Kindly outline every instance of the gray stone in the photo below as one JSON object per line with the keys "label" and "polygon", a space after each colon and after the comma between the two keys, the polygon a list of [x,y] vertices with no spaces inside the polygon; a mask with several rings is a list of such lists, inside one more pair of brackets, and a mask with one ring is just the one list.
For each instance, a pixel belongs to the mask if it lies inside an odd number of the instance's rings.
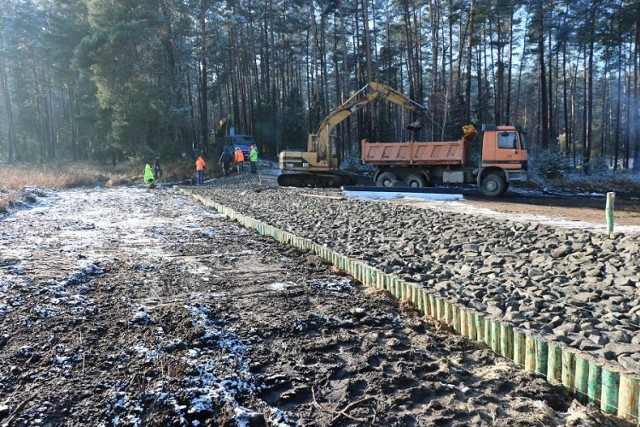
{"label": "gray stone", "polygon": [[572,251],[572,247],[568,245],[561,245],[551,251],[551,255],[555,258],[562,258],[571,253]]}
{"label": "gray stone", "polygon": [[634,344],[630,344],[613,342],[609,342],[605,347],[606,350],[611,351],[619,355],[628,354],[634,354],[640,352],[640,345]]}
{"label": "gray stone", "polygon": [[509,311],[505,313],[504,318],[506,321],[515,322],[520,322],[527,318],[520,312],[516,311]]}
{"label": "gray stone", "polygon": [[496,318],[499,318],[503,316],[504,312],[504,310],[497,305],[494,301],[487,302],[487,306],[486,310],[488,314]]}
{"label": "gray stone", "polygon": [[591,351],[601,349],[603,348],[603,346],[595,343],[587,339],[584,339],[579,342],[578,348],[581,350],[586,351]]}
{"label": "gray stone", "polygon": [[571,297],[571,301],[572,303],[580,306],[584,306],[588,303],[599,299],[598,295],[594,292],[579,292]]}
{"label": "gray stone", "polygon": [[636,374],[640,372],[640,359],[639,355],[621,355],[616,359],[621,366],[628,371]]}
{"label": "gray stone", "polygon": [[631,338],[625,331],[617,330],[613,330],[615,331],[608,332],[607,335],[610,340],[610,341],[619,342],[617,343],[627,344],[631,343]]}
{"label": "gray stone", "polygon": [[604,346],[605,345],[609,342],[608,338],[598,334],[589,334],[588,339],[594,343],[600,346]]}
{"label": "gray stone", "polygon": [[553,329],[553,333],[557,336],[568,336],[569,333],[574,333],[578,331],[577,325],[576,324],[571,322],[567,322],[560,325]]}

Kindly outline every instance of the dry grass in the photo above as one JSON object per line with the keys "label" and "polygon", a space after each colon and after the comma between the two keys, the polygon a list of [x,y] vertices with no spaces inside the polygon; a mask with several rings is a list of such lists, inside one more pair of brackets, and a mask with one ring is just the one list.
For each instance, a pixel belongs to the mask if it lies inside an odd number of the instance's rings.
{"label": "dry grass", "polygon": [[35,166],[28,165],[8,166],[0,166],[0,185],[3,190],[18,190],[27,187],[39,187],[59,189],[88,185],[95,185],[104,180],[104,171],[100,171],[89,165],[81,164],[67,165]]}
{"label": "dry grass", "polygon": [[[21,199],[25,188],[32,187],[57,190],[76,187],[101,185],[110,186],[117,186],[143,182],[143,173],[144,165],[121,163],[114,168],[83,163],[72,163],[45,165],[29,165],[25,164],[11,165],[0,163],[0,215],[8,210]],[[195,167],[191,161],[179,161],[173,163],[162,165],[164,172],[161,182],[180,181],[191,178],[195,175]],[[217,165],[212,163],[207,174],[215,174]]]}
{"label": "dry grass", "polygon": [[21,198],[24,189],[30,187],[53,189],[57,190],[67,188],[86,186],[105,185],[111,186],[124,184],[136,179],[136,174],[142,179],[141,171],[134,172],[120,166],[117,173],[104,167],[98,167],[88,164],[77,163],[73,164],[37,165],[8,165],[0,164],[0,215],[8,210]]}

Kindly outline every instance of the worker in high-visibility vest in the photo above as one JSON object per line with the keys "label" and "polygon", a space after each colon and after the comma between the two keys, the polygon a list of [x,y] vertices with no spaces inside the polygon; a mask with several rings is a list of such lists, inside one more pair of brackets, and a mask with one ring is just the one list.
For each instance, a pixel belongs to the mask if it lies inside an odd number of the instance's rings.
{"label": "worker in high-visibility vest", "polygon": [[251,169],[251,173],[255,173],[257,172],[257,168],[258,154],[257,147],[256,147],[252,145],[251,144],[249,157]]}
{"label": "worker in high-visibility vest", "polygon": [[234,157],[235,163],[236,161],[237,169],[238,173],[241,173],[243,170],[243,164],[245,159],[242,150],[238,147],[236,147]]}
{"label": "worker in high-visibility vest", "polygon": [[196,160],[195,165],[196,163],[198,185],[202,185],[204,182],[204,170],[206,167],[206,163],[202,156],[200,155]]}
{"label": "worker in high-visibility vest", "polygon": [[146,164],[145,166],[144,173],[144,182],[148,184],[152,184],[155,180],[152,168],[150,164]]}

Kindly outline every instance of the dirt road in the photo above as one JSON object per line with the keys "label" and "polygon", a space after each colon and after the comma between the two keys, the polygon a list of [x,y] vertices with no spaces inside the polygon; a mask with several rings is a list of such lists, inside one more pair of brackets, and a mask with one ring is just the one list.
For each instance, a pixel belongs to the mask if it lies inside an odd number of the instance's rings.
{"label": "dirt road", "polygon": [[201,425],[306,425],[577,426],[623,425],[569,399],[560,388],[534,377],[479,346],[422,321],[411,308],[400,306],[385,293],[374,294],[326,265],[317,257],[283,246],[243,228],[172,190],[117,189],[70,191],[38,198],[38,205],[2,218],[0,229],[0,424],[9,426],[52,425],[196,426]]}

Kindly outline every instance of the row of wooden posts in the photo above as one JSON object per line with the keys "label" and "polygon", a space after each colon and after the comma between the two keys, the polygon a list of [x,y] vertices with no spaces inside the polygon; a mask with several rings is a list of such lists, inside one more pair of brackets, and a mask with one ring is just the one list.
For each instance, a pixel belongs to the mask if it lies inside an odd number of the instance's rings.
{"label": "row of wooden posts", "polygon": [[399,300],[409,302],[424,316],[433,322],[447,324],[456,333],[476,342],[481,342],[498,354],[512,360],[526,370],[546,378],[549,382],[562,385],[576,396],[578,400],[584,403],[592,402],[600,407],[603,412],[636,422],[640,422],[639,402],[640,394],[640,376],[619,371],[618,367],[594,359],[576,349],[570,348],[546,336],[515,328],[509,323],[495,319],[443,298],[416,283],[407,282],[364,263],[341,254],[324,245],[318,244],[239,213],[225,206],[187,190],[182,190],[188,195],[243,225],[279,241],[316,254],[352,276],[366,286],[387,291]]}

